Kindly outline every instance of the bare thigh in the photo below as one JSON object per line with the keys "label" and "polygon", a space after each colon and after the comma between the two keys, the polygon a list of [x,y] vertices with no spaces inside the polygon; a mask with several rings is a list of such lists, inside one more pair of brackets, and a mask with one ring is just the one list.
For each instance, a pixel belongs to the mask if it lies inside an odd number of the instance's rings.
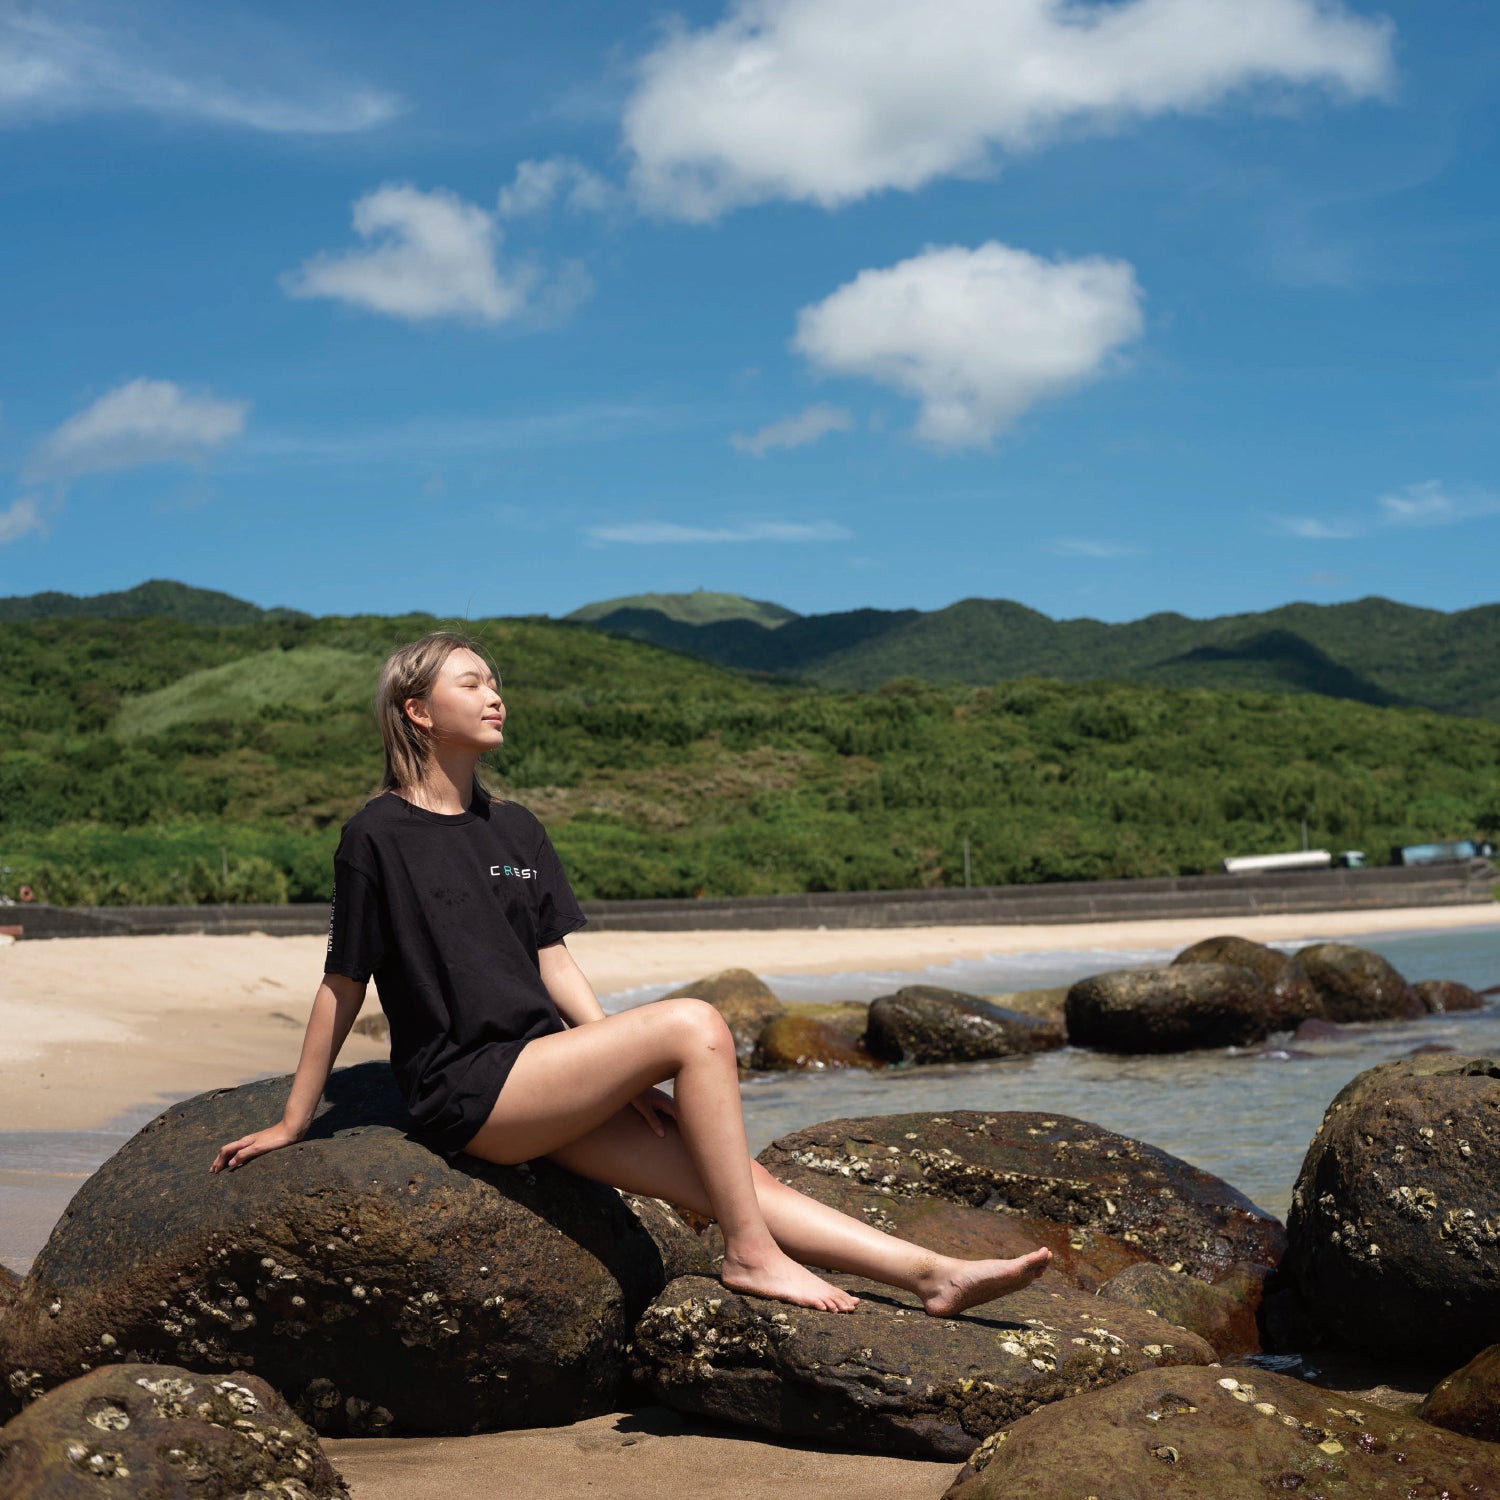
{"label": "bare thigh", "polygon": [[[701,1001],[661,1001],[531,1041],[522,1049],[487,1121],[465,1148],[469,1154],[500,1163],[513,1163],[551,1154],[600,1126],[642,1091],[675,1075],[685,1046],[713,1044],[720,1033],[732,1059],[733,1040],[720,1017]],[[655,1138],[642,1120],[644,1134]]]}

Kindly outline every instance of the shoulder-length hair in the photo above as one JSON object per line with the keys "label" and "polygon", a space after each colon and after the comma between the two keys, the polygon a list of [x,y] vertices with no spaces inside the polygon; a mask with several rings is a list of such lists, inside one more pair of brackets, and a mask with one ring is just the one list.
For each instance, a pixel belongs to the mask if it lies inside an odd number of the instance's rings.
{"label": "shoulder-length hair", "polygon": [[[481,647],[469,637],[438,630],[392,652],[382,668],[374,706],[384,748],[384,771],[378,793],[406,791],[420,786],[424,778],[430,749],[427,733],[408,716],[403,705],[411,698],[427,698],[449,654],[465,648],[481,658],[499,684],[499,675]],[[474,789],[477,794],[490,795],[475,770]]]}

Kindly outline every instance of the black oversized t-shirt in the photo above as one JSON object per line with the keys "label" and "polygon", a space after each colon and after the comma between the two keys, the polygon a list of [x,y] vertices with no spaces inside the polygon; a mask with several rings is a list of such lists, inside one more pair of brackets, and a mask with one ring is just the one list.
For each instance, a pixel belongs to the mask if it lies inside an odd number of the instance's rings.
{"label": "black oversized t-shirt", "polygon": [[527,1041],[565,1028],[539,974],[538,951],[583,926],[585,920],[544,829],[530,812],[514,803],[476,796],[468,811],[455,815],[432,813],[388,792],[372,800],[345,825],[335,859],[335,886],[325,971],[364,982],[373,976],[389,1023],[392,1067],[419,1137],[442,1152],[461,1150],[486,1120],[517,1056]]}

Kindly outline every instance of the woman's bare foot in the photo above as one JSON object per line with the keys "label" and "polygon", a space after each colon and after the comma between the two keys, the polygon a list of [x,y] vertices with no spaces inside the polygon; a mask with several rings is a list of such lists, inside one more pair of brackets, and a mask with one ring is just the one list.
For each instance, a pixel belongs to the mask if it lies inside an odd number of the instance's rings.
{"label": "woman's bare foot", "polygon": [[998,1298],[1021,1289],[1042,1274],[1051,1260],[1051,1250],[1042,1248],[1015,1259],[965,1260],[944,1257],[935,1261],[918,1292],[929,1315],[939,1317],[952,1316],[969,1308]]}
{"label": "woman's bare foot", "polygon": [[771,1253],[753,1262],[725,1255],[720,1272],[721,1281],[730,1289],[824,1311],[849,1312],[859,1303],[858,1298],[830,1284],[776,1248]]}

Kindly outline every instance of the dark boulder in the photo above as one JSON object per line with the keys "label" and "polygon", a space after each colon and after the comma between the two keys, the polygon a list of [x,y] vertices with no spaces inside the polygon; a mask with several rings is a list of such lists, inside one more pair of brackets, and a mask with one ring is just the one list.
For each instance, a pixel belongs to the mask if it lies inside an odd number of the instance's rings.
{"label": "dark boulder", "polygon": [[1413,991],[1427,1012],[1434,1014],[1481,1009],[1485,1003],[1483,996],[1468,986],[1456,981],[1435,979],[1419,981],[1412,986]]}
{"label": "dark boulder", "polygon": [[1353,1500],[1412,1500],[1416,1497],[1479,1497],[1500,1494],[1500,1449],[1443,1431],[1420,1420],[1282,1376],[1256,1371],[1182,1367],[1150,1371],[1031,1414],[996,1432],[975,1453],[943,1500],[1178,1500],[1225,1500],[1285,1494]]}
{"label": "dark boulder", "polygon": [[66,1210],[0,1326],[0,1369],[12,1399],[30,1398],[105,1361],[171,1363],[206,1372],[248,1369],[272,1382],[321,1431],[458,1433],[565,1422],[612,1408],[625,1367],[624,1348],[637,1315],[673,1276],[708,1265],[700,1241],[663,1206],[642,1199],[636,1211],[614,1191],[543,1163],[504,1169],[461,1156],[450,1162],[407,1137],[405,1115],[387,1064],[368,1063],[334,1072],[308,1138],[214,1177],[207,1169],[219,1145],[279,1117],[291,1081],[284,1077],[206,1094],[171,1107],[131,1139],[84,1184]]}
{"label": "dark boulder", "polygon": [[756,1043],[765,1024],[786,1009],[780,999],[751,971],[741,968],[729,968],[691,982],[663,998],[697,998],[709,1003],[723,1016],[735,1039],[736,1050],[741,1066],[748,1066]]}
{"label": "dark boulder", "polygon": [[641,1389],[651,1398],[685,1412],[725,1420],[787,1436],[910,1456],[961,1459],[1000,1422],[1154,1365],[1207,1362],[1214,1357],[1208,1344],[1137,1309],[1107,1305],[1066,1285],[1034,1285],[952,1319],[928,1318],[914,1296],[850,1276],[831,1279],[864,1299],[851,1314],[820,1312],[729,1292],[719,1283],[694,1276],[670,1285],[640,1320],[633,1348]]}
{"label": "dark boulder", "polygon": [[1144,1262],[1124,1271],[1098,1290],[1101,1298],[1153,1311],[1167,1323],[1192,1331],[1210,1343],[1220,1359],[1231,1359],[1260,1351],[1262,1340],[1257,1318],[1269,1269],[1262,1266],[1238,1265],[1213,1285],[1171,1270],[1154,1262]]}
{"label": "dark boulder", "polygon": [[1203,963],[1229,964],[1250,970],[1266,984],[1275,1030],[1293,1029],[1307,1018],[1322,1016],[1322,998],[1298,963],[1289,955],[1267,946],[1238,936],[1225,935],[1203,940],[1182,951],[1172,961],[1174,966]]}
{"label": "dark boulder", "polygon": [[148,1497],[152,1500],[270,1500],[347,1500],[348,1489],[321,1449],[316,1436],[264,1380],[241,1371],[209,1377],[178,1367],[133,1363],[99,1368],[46,1394],[0,1429],[0,1495],[10,1500],[83,1500],[103,1496]]}
{"label": "dark boulder", "polygon": [[967,1062],[1054,1049],[1066,1044],[1063,1028],[1051,1021],[1001,1008],[980,997],[933,986],[908,986],[871,1002],[864,1044],[871,1054],[890,1062],[927,1063]]}
{"label": "dark boulder", "polygon": [[1066,1010],[1068,1038],[1073,1045],[1120,1053],[1153,1053],[1247,1045],[1261,1040],[1278,1026],[1267,985],[1250,970],[1227,964],[1196,963],[1187,965],[1116,971],[1080,980],[1069,991]]}
{"label": "dark boulder", "polygon": [[852,1067],[870,1069],[883,1065],[866,1051],[856,1036],[831,1024],[808,1017],[788,1014],[774,1017],[764,1025],[751,1058],[751,1067],[762,1070],[820,1070]]}
{"label": "dark boulder", "polygon": [[1294,1032],[1293,1040],[1299,1042],[1333,1040],[1337,1040],[1345,1036],[1345,1028],[1338,1023],[1314,1017],[1300,1023]]}
{"label": "dark boulder", "polygon": [[1322,943],[1303,948],[1296,954],[1296,960],[1321,995],[1324,1018],[1341,1023],[1413,1018],[1427,1011],[1403,976],[1380,954],[1342,943]]}
{"label": "dark boulder", "polygon": [[1443,1428],[1492,1443],[1500,1443],[1500,1343],[1485,1348],[1464,1366],[1443,1379],[1429,1394],[1417,1412],[1422,1419]]}
{"label": "dark boulder", "polygon": [[1359,1075],[1334,1098],[1308,1150],[1292,1195],[1288,1251],[1282,1272],[1331,1342],[1383,1357],[1455,1361],[1500,1340],[1500,1061],[1437,1054],[1385,1063]]}
{"label": "dark boulder", "polygon": [[1282,1226],[1224,1181],[1156,1148],[1073,1118],[1038,1113],[957,1111],[947,1115],[920,1113],[828,1121],[780,1138],[758,1157],[774,1176],[806,1190],[803,1173],[865,1186],[891,1197],[936,1197],[1005,1215],[1050,1220],[1082,1233],[1105,1234],[1135,1248],[1145,1256],[1211,1281],[1240,1261],[1269,1265],[1278,1263],[1286,1240]]}

